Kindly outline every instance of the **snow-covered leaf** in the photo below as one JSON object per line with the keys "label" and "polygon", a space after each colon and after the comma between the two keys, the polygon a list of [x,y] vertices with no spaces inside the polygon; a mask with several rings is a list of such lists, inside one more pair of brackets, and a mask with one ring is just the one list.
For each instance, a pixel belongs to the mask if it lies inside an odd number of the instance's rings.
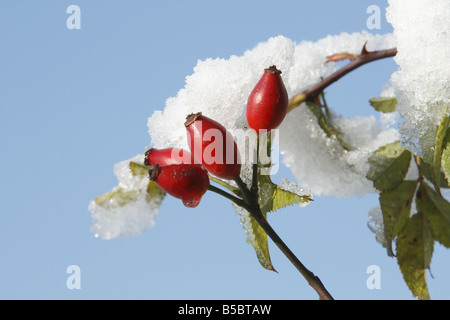
{"label": "snow-covered leaf", "polygon": [[118,185],[110,191],[98,197],[91,201],[88,208],[92,213],[92,219],[94,223],[91,230],[95,235],[103,239],[112,239],[118,237],[125,237],[136,236],[143,233],[153,226],[161,203],[166,193],[154,182],[149,180],[148,175],[148,171],[142,163],[143,155],[138,155],[133,158],[116,164],[114,167],[115,174],[119,181]]}
{"label": "snow-covered leaf", "polygon": [[133,176],[148,176],[148,173],[151,168],[151,166],[146,166],[142,163],[131,161],[130,160],[129,167],[131,172]]}
{"label": "snow-covered leaf", "polygon": [[328,135],[326,136],[331,136],[335,135],[338,136],[342,134],[341,132],[332,126],[332,125],[327,118],[325,113],[322,107],[310,101],[307,101],[306,104],[309,109],[312,113],[317,118],[319,126],[323,129],[322,130]]}
{"label": "snow-covered leaf", "polygon": [[97,197],[93,200],[95,204],[106,209],[110,209],[116,207],[122,207],[131,202],[136,200],[140,193],[140,190],[126,190],[120,187],[117,187],[102,195]]}
{"label": "snow-covered leaf", "polygon": [[281,183],[277,185],[271,181],[270,176],[259,176],[259,201],[262,212],[270,212],[278,210],[285,207],[297,204],[301,206],[304,206],[313,200],[310,194],[304,192],[295,183],[291,182],[284,178]]}

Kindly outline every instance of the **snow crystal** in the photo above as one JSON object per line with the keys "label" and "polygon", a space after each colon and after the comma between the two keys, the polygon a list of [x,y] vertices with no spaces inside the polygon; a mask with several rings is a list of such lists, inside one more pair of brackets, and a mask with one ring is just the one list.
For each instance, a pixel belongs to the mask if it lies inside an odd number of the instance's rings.
{"label": "snow crystal", "polygon": [[255,236],[253,233],[251,224],[250,215],[248,211],[239,206],[234,203],[232,203],[232,207],[234,208],[236,213],[240,220],[240,224],[242,225],[246,235],[246,242],[252,245],[257,245],[256,241]]}
{"label": "snow crystal", "polygon": [[405,180],[413,181],[418,179],[419,177],[419,170],[416,163],[415,158],[416,157],[412,157],[410,161],[410,165],[404,179]]}
{"label": "snow crystal", "polygon": [[450,202],[450,189],[441,189],[441,193],[443,198],[444,199],[449,202]]}
{"label": "snow crystal", "polygon": [[114,167],[114,172],[120,184],[112,191],[129,192],[135,199],[123,205],[118,198],[112,198],[106,203],[99,204],[94,199],[89,205],[89,209],[92,213],[93,226],[91,227],[91,231],[97,237],[104,239],[110,239],[118,237],[124,238],[138,235],[146,231],[154,225],[157,216],[159,204],[151,201],[147,203],[146,198],[148,181],[148,177],[143,175],[132,175],[129,166],[130,161],[141,162],[144,156],[140,154],[128,160],[117,163]]}
{"label": "snow crystal", "polygon": [[398,102],[397,108],[403,120],[398,127],[406,148],[416,154],[423,156],[426,161],[431,159],[435,140],[436,128],[443,114],[445,107],[449,105],[450,97],[450,1],[446,0],[412,1],[390,0],[386,15],[388,20],[394,28],[394,35],[398,52],[395,59],[400,69],[392,75],[391,79]]}
{"label": "snow crystal", "polygon": [[387,247],[388,245],[387,239],[385,238],[384,229],[383,216],[382,211],[380,206],[376,206],[369,211],[368,220],[368,226],[371,231],[376,235],[376,241],[381,244],[382,244],[383,247]]}
{"label": "snow crystal", "polygon": [[375,191],[373,183],[365,177],[369,169],[368,159],[373,152],[382,146],[395,141],[399,138],[398,132],[392,128],[385,130],[382,124],[378,123],[374,116],[347,118],[334,116],[333,121],[337,128],[344,133],[342,137],[346,144],[350,146],[351,152],[343,149],[336,137],[328,137],[319,126],[315,117],[307,108],[300,106],[291,112],[281,127],[280,149],[283,150],[283,160],[286,165],[291,168],[293,174],[297,179],[299,184],[310,190],[316,195],[325,195],[335,197],[361,196]]}
{"label": "snow crystal", "polygon": [[[288,180],[289,179],[283,178],[279,184],[277,184],[278,188],[285,190],[298,195],[311,197],[309,198],[313,199],[313,194],[309,191],[305,191],[295,183]],[[308,202],[302,202],[298,203],[299,206],[304,207],[310,203]]]}

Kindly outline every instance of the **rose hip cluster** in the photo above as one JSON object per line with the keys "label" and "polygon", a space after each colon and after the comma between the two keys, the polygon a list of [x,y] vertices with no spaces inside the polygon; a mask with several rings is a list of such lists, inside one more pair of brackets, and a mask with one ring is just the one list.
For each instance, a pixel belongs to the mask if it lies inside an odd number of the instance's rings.
{"label": "rose hip cluster", "polygon": [[[192,208],[197,206],[209,187],[209,173],[219,178],[231,180],[240,175],[241,166],[237,146],[233,138],[222,124],[199,113],[189,115],[186,119],[185,125],[187,132],[189,151],[177,148],[155,149],[148,150],[145,155],[145,164],[153,166],[149,173],[150,179],[154,181],[169,194],[182,200],[184,205]],[[222,137],[225,143],[218,143],[213,139],[205,139],[212,134],[215,138]]]}
{"label": "rose hip cluster", "polygon": [[[237,145],[232,136],[222,124],[199,113],[187,115],[185,124],[190,152],[180,148],[150,149],[145,154],[145,165],[154,167],[149,171],[149,178],[156,182],[161,188],[174,197],[181,199],[184,205],[192,208],[197,206],[208,189],[210,184],[208,173],[216,177],[227,180],[235,179],[240,175],[241,167],[240,157]],[[252,91],[248,99],[246,113],[248,125],[258,133],[261,130],[269,131],[278,127],[285,117],[288,107],[288,95],[280,75],[282,73],[274,65],[265,70],[263,75]]]}

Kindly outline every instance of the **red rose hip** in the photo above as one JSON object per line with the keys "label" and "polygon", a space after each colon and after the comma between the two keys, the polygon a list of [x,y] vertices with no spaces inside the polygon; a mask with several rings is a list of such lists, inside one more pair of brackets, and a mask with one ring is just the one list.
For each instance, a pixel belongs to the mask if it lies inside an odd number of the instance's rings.
{"label": "red rose hip", "polygon": [[287,91],[281,77],[281,71],[276,68],[276,66],[272,66],[264,70],[264,73],[250,94],[247,103],[246,117],[248,125],[259,134],[259,130],[265,130],[269,131],[278,127],[282,122],[287,112],[289,101]]}
{"label": "red rose hip", "polygon": [[184,163],[188,164],[191,163],[191,156],[190,152],[183,149],[177,148],[171,148],[157,149],[153,148],[146,151],[145,154],[144,164],[148,166],[154,166],[157,164],[160,166],[164,166],[174,164],[179,164]]}
{"label": "red rose hip", "polygon": [[240,175],[241,165],[239,151],[237,145],[232,136],[223,125],[216,121],[201,114],[201,112],[187,116],[185,124],[187,131],[188,143],[191,153],[193,163],[201,164],[208,172],[217,177],[228,180],[234,179]]}
{"label": "red rose hip", "polygon": [[155,165],[155,167],[149,171],[149,176],[151,180],[156,182],[161,188],[174,197],[182,200],[183,204],[187,207],[194,208],[200,203],[201,199],[208,189],[210,182],[207,172],[199,165],[191,164],[171,164],[173,165],[163,166]]}

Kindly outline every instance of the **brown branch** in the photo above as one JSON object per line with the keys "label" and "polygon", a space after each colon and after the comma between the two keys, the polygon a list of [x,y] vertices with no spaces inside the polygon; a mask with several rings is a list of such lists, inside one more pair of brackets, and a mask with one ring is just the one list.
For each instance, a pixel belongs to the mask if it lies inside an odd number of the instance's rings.
{"label": "brown branch", "polygon": [[395,56],[397,53],[397,48],[393,48],[379,51],[364,52],[364,46],[362,53],[354,59],[349,63],[321,81],[310,88],[299,94],[290,99],[288,112],[289,111],[304,102],[308,100],[312,100],[316,98],[324,89],[344,76],[359,67],[370,62],[381,59]]}

